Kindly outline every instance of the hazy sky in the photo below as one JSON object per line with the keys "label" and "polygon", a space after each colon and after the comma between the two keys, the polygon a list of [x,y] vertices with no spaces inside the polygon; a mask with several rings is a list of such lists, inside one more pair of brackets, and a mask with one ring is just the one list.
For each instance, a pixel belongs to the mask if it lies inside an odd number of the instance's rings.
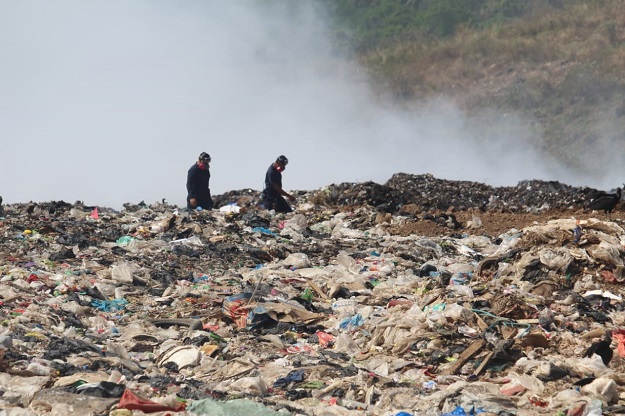
{"label": "hazy sky", "polygon": [[[202,151],[212,154],[211,187],[213,195],[236,189],[261,189],[267,166],[282,153],[291,160],[283,177],[285,189],[314,190],[333,183],[364,181],[386,182],[395,172],[430,173],[439,178],[473,180],[495,185],[513,185],[524,179],[555,179],[572,185],[580,180],[551,162],[541,160],[524,139],[530,136],[524,121],[507,114],[488,124],[488,134],[497,136],[497,144],[483,145],[484,132],[479,124],[469,120],[445,98],[430,102],[417,112],[401,111],[375,100],[361,69],[331,54],[323,20],[310,10],[289,10],[261,8],[251,1],[68,0],[42,1],[0,1],[0,134],[2,138],[0,192],[6,203],[59,200],[120,208],[123,202],[155,202],[165,197],[169,203],[184,205],[186,173]],[[599,187],[608,185],[597,180],[586,185]]]}

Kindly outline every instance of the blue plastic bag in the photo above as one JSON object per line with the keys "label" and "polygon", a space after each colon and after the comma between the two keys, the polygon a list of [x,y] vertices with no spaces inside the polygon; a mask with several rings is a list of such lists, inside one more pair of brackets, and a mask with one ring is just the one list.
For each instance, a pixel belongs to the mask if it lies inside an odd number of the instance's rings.
{"label": "blue plastic bag", "polygon": [[122,298],[121,299],[107,300],[102,300],[94,299],[91,301],[91,305],[102,311],[106,312],[117,311],[123,310],[128,303],[128,301]]}
{"label": "blue plastic bag", "polygon": [[451,412],[441,414],[441,416],[474,416],[487,411],[481,408],[476,409],[472,408],[471,409],[468,413],[460,406],[458,406]]}

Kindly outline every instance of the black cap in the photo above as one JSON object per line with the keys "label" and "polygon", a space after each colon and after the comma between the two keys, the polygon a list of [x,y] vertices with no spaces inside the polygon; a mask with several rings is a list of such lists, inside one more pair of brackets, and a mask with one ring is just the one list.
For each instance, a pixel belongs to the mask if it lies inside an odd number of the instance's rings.
{"label": "black cap", "polygon": [[199,157],[199,160],[203,161],[207,161],[209,162],[211,161],[211,157],[208,153],[204,152],[202,152]]}
{"label": "black cap", "polygon": [[280,155],[276,160],[276,162],[282,163],[282,164],[286,165],[288,164],[288,160],[286,156],[282,155]]}

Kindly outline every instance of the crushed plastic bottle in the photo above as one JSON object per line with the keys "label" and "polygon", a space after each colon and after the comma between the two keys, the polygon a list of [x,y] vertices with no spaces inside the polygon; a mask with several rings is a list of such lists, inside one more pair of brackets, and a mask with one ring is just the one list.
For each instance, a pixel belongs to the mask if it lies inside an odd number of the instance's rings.
{"label": "crushed plastic bottle", "polygon": [[311,289],[308,287],[307,287],[301,296],[301,298],[309,302],[312,301],[313,297],[313,293]]}

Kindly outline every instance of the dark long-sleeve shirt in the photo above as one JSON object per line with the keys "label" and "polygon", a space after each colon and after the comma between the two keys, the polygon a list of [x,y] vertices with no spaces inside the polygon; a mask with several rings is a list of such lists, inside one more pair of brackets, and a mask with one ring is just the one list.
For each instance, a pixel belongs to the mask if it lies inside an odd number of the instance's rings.
{"label": "dark long-sleeve shirt", "polygon": [[196,162],[188,171],[186,186],[187,190],[187,206],[190,208],[189,200],[194,197],[197,201],[197,206],[207,209],[212,209],[213,205],[209,186],[210,176],[210,171],[207,169],[201,169]]}
{"label": "dark long-sleeve shirt", "polygon": [[268,169],[266,173],[265,180],[265,191],[266,195],[269,199],[273,200],[281,194],[274,189],[274,185],[277,185],[281,190],[282,186],[282,176],[281,172],[277,171],[274,165],[271,164]]}

